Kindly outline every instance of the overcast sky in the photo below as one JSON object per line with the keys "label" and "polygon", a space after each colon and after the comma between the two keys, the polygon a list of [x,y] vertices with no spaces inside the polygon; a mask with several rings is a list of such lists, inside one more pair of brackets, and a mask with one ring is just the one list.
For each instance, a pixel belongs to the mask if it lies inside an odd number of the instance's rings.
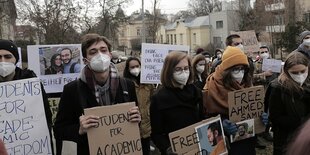
{"label": "overcast sky", "polygon": [[[160,0],[159,7],[161,9],[162,13],[170,14],[171,13],[176,13],[181,10],[186,10],[187,8],[187,4],[189,0]],[[127,15],[129,15],[133,12],[142,8],[142,0],[133,0],[133,3],[128,5],[127,8],[124,9]],[[155,0],[144,0],[144,8],[151,11],[152,9],[152,2]]]}

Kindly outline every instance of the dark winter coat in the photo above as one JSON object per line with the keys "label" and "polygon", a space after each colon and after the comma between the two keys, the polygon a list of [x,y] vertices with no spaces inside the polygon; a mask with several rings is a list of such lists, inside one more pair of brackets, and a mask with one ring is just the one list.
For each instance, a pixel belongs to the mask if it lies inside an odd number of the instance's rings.
{"label": "dark winter coat", "polygon": [[[64,86],[64,88],[59,105],[59,110],[57,114],[54,129],[55,137],[57,141],[67,140],[68,141],[72,141],[77,143],[77,155],[89,155],[89,147],[88,143],[87,134],[79,135],[79,117],[84,113],[84,109],[99,106],[99,104],[96,99],[95,95],[87,85],[87,84],[80,79],[71,82]],[[135,91],[135,87],[133,82],[126,79],[125,78],[125,82],[127,86],[127,92],[124,92],[122,88],[120,82],[116,93],[115,102],[118,103],[130,102],[133,101],[137,103],[137,99]],[[57,154],[61,154],[61,146],[57,146]]]}
{"label": "dark winter coat", "polygon": [[197,87],[192,84],[186,86],[182,89],[178,88],[166,88],[164,87],[159,90],[156,94],[152,96],[151,101],[150,111],[151,125],[152,130],[151,137],[154,143],[160,150],[162,155],[166,155],[166,150],[170,145],[168,134],[171,132],[178,130],[198,122],[203,119],[202,93]]}
{"label": "dark winter coat", "polygon": [[274,154],[282,154],[288,143],[291,139],[295,132],[303,123],[308,117],[309,113],[309,106],[310,96],[310,92],[309,88],[305,88],[303,93],[292,93],[286,89],[281,86],[277,79],[274,79],[270,85],[269,107],[270,117],[272,124],[274,135]]}

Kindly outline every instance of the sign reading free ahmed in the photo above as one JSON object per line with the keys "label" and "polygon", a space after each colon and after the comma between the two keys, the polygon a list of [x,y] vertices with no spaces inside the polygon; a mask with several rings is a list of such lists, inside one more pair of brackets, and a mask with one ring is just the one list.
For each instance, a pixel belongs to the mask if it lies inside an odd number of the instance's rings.
{"label": "sign reading free ahmed", "polygon": [[141,76],[140,83],[155,84],[160,84],[160,80],[161,70],[163,66],[164,60],[168,53],[172,51],[180,51],[184,52],[188,54],[189,52],[189,46],[181,45],[177,45],[157,44],[153,44],[143,43],[142,45],[141,60]]}

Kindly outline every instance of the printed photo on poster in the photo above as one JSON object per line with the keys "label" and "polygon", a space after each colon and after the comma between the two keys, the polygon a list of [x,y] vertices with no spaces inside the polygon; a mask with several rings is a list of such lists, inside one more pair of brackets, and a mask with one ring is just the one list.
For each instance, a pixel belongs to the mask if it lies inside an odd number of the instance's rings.
{"label": "printed photo on poster", "polygon": [[84,67],[83,60],[82,62],[81,44],[60,44],[58,45],[31,45],[27,46],[28,68],[34,71],[35,73],[40,79],[47,93],[55,93],[62,92],[64,85],[70,82],[75,80],[79,77],[81,69]]}
{"label": "printed photo on poster", "polygon": [[62,74],[75,73],[79,73],[81,69],[80,52],[80,51],[79,47],[73,46],[60,46],[56,47],[47,46],[43,47],[39,47],[40,65],[41,66],[40,71],[41,75]]}
{"label": "printed photo on poster", "polygon": [[219,155],[227,153],[227,152],[224,133],[221,120],[222,119],[218,118],[209,122],[208,122],[196,127],[195,129],[197,133],[199,141],[199,145],[200,155]]}
{"label": "printed photo on poster", "polygon": [[230,136],[231,142],[233,142],[245,139],[252,137],[256,136],[255,135],[254,126],[254,119],[249,119],[251,120],[247,120],[235,123],[237,124],[237,126],[238,130],[236,134]]}

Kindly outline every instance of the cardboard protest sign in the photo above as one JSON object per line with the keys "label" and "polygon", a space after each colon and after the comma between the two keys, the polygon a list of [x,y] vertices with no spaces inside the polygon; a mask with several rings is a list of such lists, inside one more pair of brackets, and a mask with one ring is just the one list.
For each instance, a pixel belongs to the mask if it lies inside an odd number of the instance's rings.
{"label": "cardboard protest sign", "polygon": [[50,108],[52,113],[52,117],[53,123],[54,124],[58,110],[58,106],[59,104],[60,98],[48,98]]}
{"label": "cardboard protest sign", "polygon": [[33,70],[40,79],[47,93],[53,93],[62,92],[64,85],[78,78],[80,72],[84,65],[82,59],[81,48],[81,44],[65,44],[61,45],[35,45],[27,46],[28,61],[28,65],[29,69]]}
{"label": "cardboard protest sign", "polygon": [[229,119],[234,122],[238,122],[250,119],[254,119],[255,123],[255,131],[256,133],[260,133],[264,131],[265,127],[261,120],[261,116],[264,111],[264,100],[265,94],[264,87],[262,86],[254,86],[256,87],[252,87],[234,91],[228,93],[229,115]]}
{"label": "cardboard protest sign", "polygon": [[125,103],[109,106],[105,106],[90,108],[84,110],[85,115],[94,115],[100,118],[98,125],[94,128],[90,129],[87,134],[89,143],[90,153],[92,155],[96,154],[97,155],[119,155],[123,154],[134,155],[142,155],[142,148],[141,144],[139,128],[138,123],[133,123],[129,122],[129,117],[128,110],[135,105],[134,101],[129,103]]}
{"label": "cardboard protest sign", "polygon": [[251,31],[240,31],[236,32],[232,31],[231,34],[236,34],[240,36],[242,40],[244,48],[244,51],[253,54],[251,53],[259,51],[259,44],[254,30],[249,30]]}
{"label": "cardboard protest sign", "polygon": [[[206,154],[217,155],[226,154],[227,152],[227,150],[225,140],[224,131],[222,125],[221,119],[220,117],[216,117],[218,118],[206,122],[196,127],[195,128],[196,131],[198,135],[199,143],[198,142],[199,146],[200,155],[203,155],[203,151],[205,152],[209,152]],[[212,135],[214,139],[211,142],[209,139],[210,135]]]}
{"label": "cardboard protest sign", "polygon": [[282,62],[281,60],[271,59],[263,59],[262,67],[262,71],[266,71],[270,70],[275,73],[280,73],[281,71],[282,66]]}
{"label": "cardboard protest sign", "polygon": [[160,78],[161,70],[163,66],[164,60],[168,53],[175,50],[182,51],[188,53],[189,53],[189,46],[179,45],[156,44],[154,44],[142,43],[141,62],[141,74],[140,72],[141,77],[140,81],[141,83],[158,84],[160,83]]}
{"label": "cardboard protest sign", "polygon": [[178,154],[182,154],[186,153],[190,151],[197,150],[197,152],[201,152],[199,150],[199,141],[197,133],[195,129],[198,126],[210,121],[220,118],[220,116],[218,116],[216,117],[210,118],[194,124],[182,129],[169,133],[169,137],[172,150],[174,152]]}
{"label": "cardboard protest sign", "polygon": [[39,78],[32,78],[30,79],[20,80],[0,83],[0,139],[2,139],[5,144],[8,154],[13,155],[24,155],[28,154],[35,155],[47,155],[52,154],[51,142],[48,128],[46,120],[44,107],[43,105],[42,92]]}

